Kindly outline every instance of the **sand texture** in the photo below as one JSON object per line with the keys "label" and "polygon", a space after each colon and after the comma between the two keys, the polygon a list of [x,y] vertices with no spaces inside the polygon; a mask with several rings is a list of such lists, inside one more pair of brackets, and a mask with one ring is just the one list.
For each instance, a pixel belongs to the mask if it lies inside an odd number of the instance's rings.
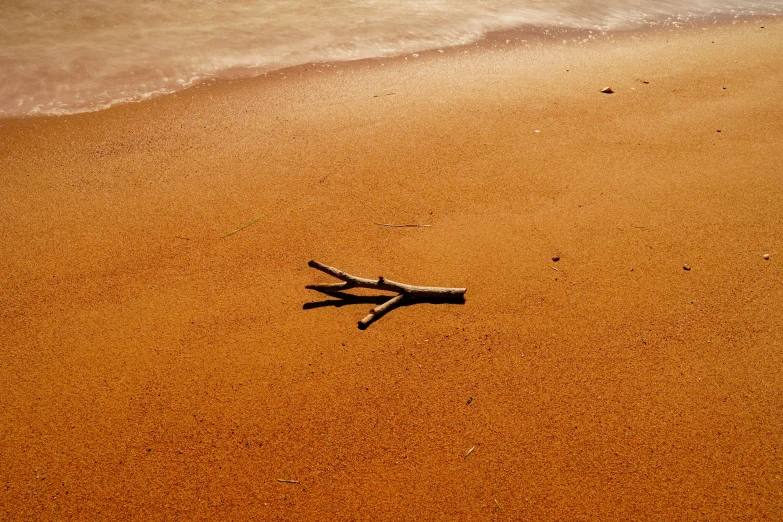
{"label": "sand texture", "polygon": [[[0,120],[0,520],[776,520],[783,506],[783,22],[763,20],[653,33],[620,34],[581,45],[497,40],[478,46],[393,59],[294,68],[257,79],[204,86],[144,103],[64,118]],[[335,281],[306,265],[311,258],[368,279],[383,276],[402,283],[467,288],[465,304],[419,304],[397,308],[362,332],[356,324],[378,300],[366,289],[357,303],[324,296],[304,286]],[[387,228],[374,223],[432,225],[419,228]]]}

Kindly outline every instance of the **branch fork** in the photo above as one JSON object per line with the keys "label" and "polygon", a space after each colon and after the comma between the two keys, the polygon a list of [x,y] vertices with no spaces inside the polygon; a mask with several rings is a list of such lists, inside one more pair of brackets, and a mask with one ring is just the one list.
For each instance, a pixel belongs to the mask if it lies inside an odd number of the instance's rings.
{"label": "branch fork", "polygon": [[342,283],[307,285],[306,288],[329,294],[337,293],[354,288],[366,288],[396,292],[398,295],[392,297],[369,311],[368,315],[359,321],[358,325],[360,329],[365,329],[373,322],[391,310],[399,306],[415,300],[428,301],[463,302],[466,288],[455,288],[416,286],[391,281],[381,276],[376,280],[357,277],[316,261],[310,261],[307,265],[343,281]]}

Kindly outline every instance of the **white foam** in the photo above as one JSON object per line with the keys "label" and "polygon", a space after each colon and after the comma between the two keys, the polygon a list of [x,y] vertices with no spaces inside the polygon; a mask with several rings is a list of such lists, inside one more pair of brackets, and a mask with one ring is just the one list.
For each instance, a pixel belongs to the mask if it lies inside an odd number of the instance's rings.
{"label": "white foam", "polygon": [[29,0],[25,2],[0,2],[0,115],[62,114],[98,110],[120,103],[140,101],[153,96],[177,91],[211,78],[251,76],[301,63],[349,60],[392,55],[413,55],[424,50],[473,43],[491,31],[529,25],[602,31],[666,23],[677,25],[710,15],[783,14],[783,0],[534,0],[284,0],[149,0],[141,3],[110,0]]}

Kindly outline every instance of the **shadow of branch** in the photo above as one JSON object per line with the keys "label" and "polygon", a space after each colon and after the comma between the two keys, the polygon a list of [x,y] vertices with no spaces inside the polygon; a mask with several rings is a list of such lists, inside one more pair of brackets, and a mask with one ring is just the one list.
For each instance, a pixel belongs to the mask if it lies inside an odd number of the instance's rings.
{"label": "shadow of branch", "polygon": [[378,305],[388,300],[389,296],[384,295],[372,296],[358,296],[342,292],[321,292],[333,298],[328,300],[308,302],[303,305],[303,309],[307,310],[329,306],[340,307],[347,305],[358,304],[371,304]]}
{"label": "shadow of branch", "polygon": [[[319,291],[335,299],[309,302],[303,305],[303,309],[307,310],[312,309],[330,306],[339,307],[347,305],[360,304],[368,304],[379,305],[389,300],[392,296],[387,295],[365,296],[360,296],[338,291],[324,291]],[[402,301],[394,308],[401,307],[406,307],[415,304],[464,304],[465,300],[463,296],[456,297],[409,298]],[[386,314],[382,314],[375,318],[369,323],[362,326],[360,322],[360,329],[365,329],[370,325]]]}

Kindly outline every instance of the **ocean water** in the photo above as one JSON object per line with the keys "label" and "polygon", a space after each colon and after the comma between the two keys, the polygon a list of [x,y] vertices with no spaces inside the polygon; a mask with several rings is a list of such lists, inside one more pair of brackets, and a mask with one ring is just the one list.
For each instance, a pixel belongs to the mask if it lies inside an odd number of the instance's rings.
{"label": "ocean water", "polygon": [[783,14],[783,0],[138,0],[0,0],[0,117],[62,114],[98,110],[117,103],[138,101],[159,94],[181,90],[196,83],[214,78],[252,76],[296,64],[389,56],[470,43],[492,31],[531,26],[609,31],[659,24],[686,23],[715,17]]}

